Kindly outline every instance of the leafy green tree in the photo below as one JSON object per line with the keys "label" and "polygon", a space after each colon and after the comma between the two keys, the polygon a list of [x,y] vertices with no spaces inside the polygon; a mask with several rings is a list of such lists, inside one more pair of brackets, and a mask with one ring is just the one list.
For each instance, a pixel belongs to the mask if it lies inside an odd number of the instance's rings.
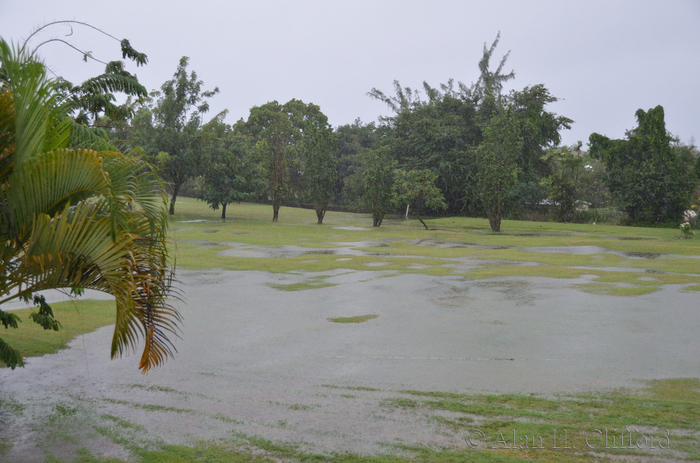
{"label": "leafy green tree", "polygon": [[229,125],[223,122],[226,112],[225,110],[202,127],[202,162],[203,182],[198,198],[207,202],[212,209],[217,210],[221,205],[222,211],[221,219],[225,219],[227,205],[234,202],[248,201],[255,200],[264,189],[263,174],[259,165],[253,160],[247,137],[235,133]]}
{"label": "leafy green tree", "polygon": [[520,170],[517,165],[517,158],[523,144],[517,121],[510,107],[501,114],[494,116],[483,129],[484,142],[477,149],[478,183],[478,188],[491,228],[495,232],[500,232],[501,219],[503,214],[507,209],[511,190],[516,183],[518,174]]}
{"label": "leafy green tree", "polygon": [[551,174],[549,164],[541,159],[547,149],[560,143],[559,130],[571,127],[571,120],[546,110],[546,106],[556,100],[543,85],[537,85],[503,94],[503,85],[515,77],[514,71],[503,73],[509,53],[505,54],[494,71],[489,68],[500,38],[500,33],[490,46],[484,45],[484,52],[479,64],[480,76],[476,84],[470,86],[451,80],[435,89],[424,82],[422,93],[394,82],[396,96],[389,96],[376,89],[372,89],[370,96],[386,103],[395,114],[382,119],[387,130],[386,142],[403,170],[430,169],[438,175],[436,185],[444,194],[448,212],[474,214],[483,210],[476,174],[478,170],[476,152],[483,139],[482,128],[489,124],[490,119],[501,113],[505,107],[511,107],[523,144],[517,155],[516,162],[520,170],[518,181],[511,190],[511,205],[519,204],[521,207],[537,203],[547,195],[539,180]]}
{"label": "leafy green tree", "polygon": [[552,148],[546,155],[542,157],[543,161],[549,162],[552,166],[553,173],[547,177],[543,178],[541,182],[548,190],[550,200],[559,205],[558,218],[563,221],[570,221],[575,208],[578,197],[579,177],[582,171],[584,158],[581,155],[580,148],[582,143],[581,142],[571,147]]}
{"label": "leafy green tree", "polygon": [[373,122],[365,124],[358,118],[351,124],[338,126],[335,131],[338,141],[337,155],[338,171],[338,176],[334,190],[334,204],[353,207],[358,203],[361,197],[361,189],[357,187],[357,173],[361,165],[361,152],[366,149],[377,149],[381,133]]}
{"label": "leafy green tree", "polygon": [[322,224],[327,209],[334,196],[334,190],[338,175],[336,151],[337,151],[337,137],[327,122],[310,130],[305,130],[301,146],[302,152],[302,168],[306,195],[313,205],[317,215],[318,224]]}
{"label": "leafy green tree", "polygon": [[627,140],[613,140],[595,133],[590,136],[590,152],[593,157],[602,160],[606,167],[606,182],[611,192],[630,217],[631,222],[639,224],[652,224],[667,223],[675,225],[691,202],[691,195],[697,184],[697,179],[693,173],[694,159],[687,156],[680,156],[671,146],[672,139],[666,131],[663,108],[658,106],[646,112],[640,109],[636,113],[639,127],[627,132]]}
{"label": "leafy green tree", "polygon": [[363,163],[361,175],[363,190],[363,203],[365,208],[371,213],[373,220],[373,226],[377,227],[381,226],[383,219],[392,206],[396,162],[391,156],[389,147],[382,147],[375,150],[368,150],[363,153]]}
{"label": "leafy green tree", "polygon": [[437,174],[436,185],[444,194],[449,212],[454,214],[462,212],[477,213],[480,208],[475,186],[476,161],[473,148],[481,142],[481,130],[477,123],[477,108],[471,100],[465,100],[448,95],[444,96],[411,111],[405,111],[395,116],[391,144],[392,154],[404,170],[422,170],[429,169]]}
{"label": "leafy green tree", "polygon": [[[0,244],[0,305],[14,299],[32,301],[40,306],[31,318],[46,329],[59,328],[48,303],[36,292],[48,289],[94,289],[113,295],[116,300],[116,323],[111,350],[113,358],[135,345],[140,337],[144,337],[145,345],[139,368],[145,371],[161,363],[172,352],[168,334],[174,334],[180,317],[169,301],[171,274],[167,267],[166,231],[167,225],[166,200],[161,182],[150,165],[138,156],[120,153],[101,138],[92,138],[91,145],[85,140],[81,149],[71,148],[72,132],[81,128],[68,117],[66,106],[61,105],[55,82],[48,79],[44,65],[0,39],[0,72],[4,77],[0,82]],[[0,359],[13,368],[22,365],[21,354],[0,339]],[[0,322],[7,328],[17,328],[20,320],[13,313],[0,310]]]}
{"label": "leafy green tree", "polygon": [[187,68],[190,58],[182,57],[173,78],[162,85],[160,92],[154,92],[150,101],[142,106],[132,122],[136,126],[135,138],[147,153],[157,158],[161,166],[161,175],[170,183],[172,190],[170,205],[170,214],[175,214],[175,202],[182,186],[190,179],[200,174],[202,141],[201,137],[202,117],[209,109],[208,99],[220,92],[217,87],[210,91],[203,90],[203,83],[194,71],[188,73]]}
{"label": "leafy green tree", "polygon": [[399,169],[394,172],[393,201],[396,206],[400,208],[406,205],[406,217],[410,212],[414,214],[427,230],[427,226],[420,216],[423,213],[440,209],[444,209],[447,207],[441,192],[435,185],[437,178],[437,174],[428,169],[424,170],[410,170],[408,171]]}
{"label": "leafy green tree", "polygon": [[[273,222],[278,220],[280,207],[285,199],[293,195],[303,195],[305,190],[310,190],[320,224],[330,197],[328,185],[336,183],[333,172],[318,172],[322,167],[331,168],[334,161],[328,156],[335,151],[335,139],[326,117],[317,105],[304,103],[299,100],[293,99],[283,105],[275,101],[251,108],[250,115],[247,121],[239,121],[235,129],[253,138],[256,142],[256,148],[267,174],[269,196],[273,207]],[[305,164],[310,168],[309,175],[305,176]]]}

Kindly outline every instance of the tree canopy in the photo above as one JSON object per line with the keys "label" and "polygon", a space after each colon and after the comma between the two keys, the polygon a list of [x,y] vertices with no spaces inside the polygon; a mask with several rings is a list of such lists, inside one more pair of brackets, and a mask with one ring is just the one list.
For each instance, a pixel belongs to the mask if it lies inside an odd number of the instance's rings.
{"label": "tree canopy", "polygon": [[693,174],[694,159],[685,152],[674,150],[671,144],[672,138],[666,131],[663,106],[658,106],[647,111],[640,109],[636,112],[638,127],[627,132],[627,140],[613,140],[595,133],[590,136],[590,150],[593,157],[602,160],[606,167],[606,182],[611,192],[627,213],[632,223],[643,224],[676,223],[690,204],[692,192],[697,186],[697,177]]}
{"label": "tree canopy", "polygon": [[199,79],[195,71],[188,72],[189,57],[182,57],[172,79],[165,82],[159,92],[152,93],[150,101],[143,104],[133,122],[136,127],[135,136],[137,141],[149,155],[157,158],[161,166],[161,174],[171,186],[170,215],[174,214],[176,200],[181,188],[187,181],[200,173],[202,145],[201,130],[204,115],[209,109],[208,99],[217,94],[219,89],[203,90],[204,83]]}

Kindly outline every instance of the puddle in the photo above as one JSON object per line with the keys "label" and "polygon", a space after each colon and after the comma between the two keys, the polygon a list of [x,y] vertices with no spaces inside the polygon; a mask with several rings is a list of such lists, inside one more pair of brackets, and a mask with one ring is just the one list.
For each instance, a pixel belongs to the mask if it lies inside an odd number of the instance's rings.
{"label": "puddle", "polygon": [[523,247],[519,249],[527,252],[546,253],[564,253],[582,255],[597,254],[610,253],[611,251],[601,247],[595,246],[551,246],[547,247]]}
{"label": "puddle", "polygon": [[367,231],[372,229],[370,228],[351,226],[342,226],[340,227],[333,227],[333,229],[341,230],[358,231]]}
{"label": "puddle", "polygon": [[[580,255],[611,254],[630,259],[655,259],[668,255],[654,252],[616,251],[597,246],[551,246],[547,247],[521,247],[520,249],[525,252],[548,253],[563,253]],[[677,256],[680,257],[697,257],[695,256]]]}
{"label": "puddle", "polygon": [[[169,444],[230,438],[233,432],[281,442],[303,442],[304,448],[329,452],[381,453],[399,437],[404,446],[464,446],[463,437],[445,434],[415,411],[383,411],[381,400],[400,396],[400,390],[471,392],[569,393],[637,386],[638,380],[700,376],[700,339],[696,330],[697,293],[681,293],[682,285],[666,285],[658,292],[626,299],[583,293],[567,286],[586,283],[592,279],[502,278],[474,281],[455,276],[403,275],[371,269],[278,275],[261,272],[182,272],[178,275],[189,304],[179,304],[185,321],[176,357],[145,376],[138,372],[138,354],[114,362],[107,359],[113,328],[107,327],[74,340],[70,348],[53,355],[29,359],[25,369],[0,370],[0,400],[11,400],[25,407],[23,414],[2,413],[3,440],[14,445],[3,457],[10,461],[46,459],[42,445],[52,439],[102,455],[124,457],[124,448],[95,432],[92,426],[113,427],[104,416],[111,415],[145,429],[142,437]],[[322,275],[335,286],[320,290],[288,292],[271,290],[267,285],[300,283]],[[328,317],[379,315],[369,323],[349,324],[327,323]],[[52,422],[57,404],[77,411],[77,415]],[[367,390],[332,389],[323,385],[361,387]]]}

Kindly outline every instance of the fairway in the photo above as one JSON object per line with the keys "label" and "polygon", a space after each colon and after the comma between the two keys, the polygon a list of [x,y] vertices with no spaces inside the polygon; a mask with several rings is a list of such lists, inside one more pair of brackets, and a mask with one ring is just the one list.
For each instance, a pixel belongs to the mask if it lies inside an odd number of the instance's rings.
{"label": "fairway", "polygon": [[[202,203],[186,198],[178,201],[171,232],[183,301],[176,303],[185,317],[176,357],[144,376],[137,371],[138,356],[109,361],[112,326],[79,336],[57,354],[28,358],[24,369],[0,371],[0,461],[204,461],[342,461],[346,462],[441,461],[631,461],[700,459],[700,339],[697,335],[700,280],[700,240],[681,240],[678,230],[503,220],[502,233],[494,234],[482,218],[441,218],[426,221],[430,231],[414,220],[390,218],[374,229],[369,215],[328,212],[323,225],[317,225],[314,210],[282,208],[276,224],[269,206],[247,204],[229,205],[225,222]],[[616,436],[616,447],[606,446],[599,433],[607,430]],[[90,310],[90,301],[83,301],[79,310]]]}

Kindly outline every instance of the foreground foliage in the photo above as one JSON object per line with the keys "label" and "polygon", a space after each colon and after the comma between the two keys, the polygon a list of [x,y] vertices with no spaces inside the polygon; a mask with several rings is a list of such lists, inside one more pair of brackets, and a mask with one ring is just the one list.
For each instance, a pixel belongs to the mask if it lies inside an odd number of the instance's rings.
{"label": "foreground foliage", "polygon": [[[112,356],[120,356],[143,336],[145,344],[140,367],[144,372],[160,363],[173,351],[167,335],[174,334],[179,315],[166,299],[170,289],[170,273],[167,267],[166,229],[167,223],[162,185],[149,164],[139,157],[118,152],[107,142],[73,123],[67,116],[68,107],[59,100],[55,82],[48,79],[44,65],[0,40],[1,81],[0,91],[0,304],[15,299],[32,300],[41,306],[32,318],[46,329],[58,329],[50,307],[36,292],[48,289],[80,290],[84,288],[106,292],[116,298],[116,326],[111,348]],[[13,368],[22,365],[20,352],[0,340],[0,359]],[[18,316],[0,310],[0,319],[5,327],[18,328]],[[81,149],[75,149],[75,131],[82,134]]]}

